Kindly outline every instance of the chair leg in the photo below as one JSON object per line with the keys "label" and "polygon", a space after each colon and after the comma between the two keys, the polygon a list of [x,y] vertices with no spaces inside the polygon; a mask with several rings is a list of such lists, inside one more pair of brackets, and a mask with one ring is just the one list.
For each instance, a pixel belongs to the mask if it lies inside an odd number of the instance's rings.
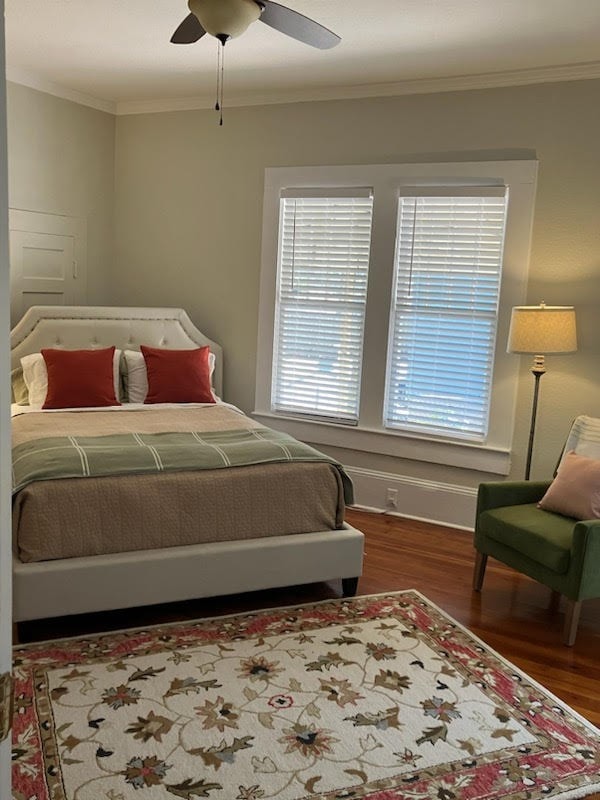
{"label": "chair leg", "polygon": [[477,550],[473,576],[473,589],[480,592],[482,588],[488,557],[487,555],[478,551]]}
{"label": "chair leg", "polygon": [[573,646],[575,641],[582,603],[582,601],[575,601],[567,598],[567,603],[565,621],[563,636],[563,643],[567,646]]}

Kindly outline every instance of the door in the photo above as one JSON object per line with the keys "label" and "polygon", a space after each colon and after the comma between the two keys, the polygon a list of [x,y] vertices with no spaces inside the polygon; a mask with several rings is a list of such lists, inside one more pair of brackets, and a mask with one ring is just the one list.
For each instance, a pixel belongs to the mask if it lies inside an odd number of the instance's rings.
{"label": "door", "polygon": [[29,307],[36,305],[77,305],[77,264],[74,257],[74,237],[52,234],[10,230],[11,324],[13,328]]}
{"label": "door", "polygon": [[[4,33],[4,0],[0,0],[0,660],[0,676],[11,671],[12,590],[11,577],[12,570],[10,502],[11,498],[10,475],[10,426],[9,409],[10,405],[9,368],[9,296],[8,214],[7,156],[6,145],[6,107]],[[10,735],[0,742],[0,798],[11,798],[10,777]],[[0,707],[0,720],[5,711]]]}
{"label": "door", "polygon": [[11,327],[15,326],[29,307],[33,305],[85,305],[87,297],[86,286],[86,223],[83,219],[56,214],[9,208],[9,223],[11,302]]}

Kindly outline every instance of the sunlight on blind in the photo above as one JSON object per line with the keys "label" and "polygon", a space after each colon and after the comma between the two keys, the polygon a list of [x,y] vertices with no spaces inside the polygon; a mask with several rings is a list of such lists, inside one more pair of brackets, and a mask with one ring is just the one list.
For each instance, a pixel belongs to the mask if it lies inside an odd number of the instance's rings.
{"label": "sunlight on blind", "polygon": [[348,196],[347,189],[343,196],[283,197],[280,202],[279,258],[272,398],[273,411],[311,416],[355,424],[358,418],[364,326],[372,219],[372,197],[363,191],[364,196]]}
{"label": "sunlight on blind", "polygon": [[487,435],[496,328],[507,206],[507,196],[461,196],[406,196],[399,199],[394,291],[392,302],[384,424],[389,428],[400,428],[483,441]]}

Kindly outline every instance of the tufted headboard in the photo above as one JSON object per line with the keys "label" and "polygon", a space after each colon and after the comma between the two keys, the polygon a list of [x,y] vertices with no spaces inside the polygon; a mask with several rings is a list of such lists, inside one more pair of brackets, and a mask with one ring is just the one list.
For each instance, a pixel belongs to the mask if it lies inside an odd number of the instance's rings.
{"label": "tufted headboard", "polygon": [[34,306],[29,309],[11,332],[11,369],[18,367],[20,358],[31,353],[38,352],[44,347],[56,347],[68,349],[79,349],[109,347],[113,345],[120,349],[139,350],[140,345],[178,349],[191,349],[195,347],[209,345],[216,359],[213,383],[216,393],[222,395],[222,348],[199,331],[193,324],[184,310],[175,308],[150,308],[95,306]]}

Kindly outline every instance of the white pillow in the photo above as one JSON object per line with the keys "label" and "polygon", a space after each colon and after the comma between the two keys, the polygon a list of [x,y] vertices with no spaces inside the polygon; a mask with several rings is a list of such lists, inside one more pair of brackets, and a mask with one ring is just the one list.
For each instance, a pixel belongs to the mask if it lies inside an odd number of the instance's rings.
{"label": "white pillow", "polygon": [[[128,401],[131,403],[144,403],[148,392],[148,384],[145,360],[142,351],[125,350],[124,353],[127,369],[127,387]],[[212,387],[212,376],[214,372],[216,359],[214,353],[209,352],[209,367]]]}
{"label": "white pillow", "polygon": [[[46,364],[42,354],[40,353],[33,353],[20,359],[23,372],[23,378],[28,390],[29,405],[32,406],[42,407],[46,399],[48,388],[48,378]],[[115,397],[119,399],[119,366],[121,351],[115,348],[113,359],[113,376],[115,392]]]}

